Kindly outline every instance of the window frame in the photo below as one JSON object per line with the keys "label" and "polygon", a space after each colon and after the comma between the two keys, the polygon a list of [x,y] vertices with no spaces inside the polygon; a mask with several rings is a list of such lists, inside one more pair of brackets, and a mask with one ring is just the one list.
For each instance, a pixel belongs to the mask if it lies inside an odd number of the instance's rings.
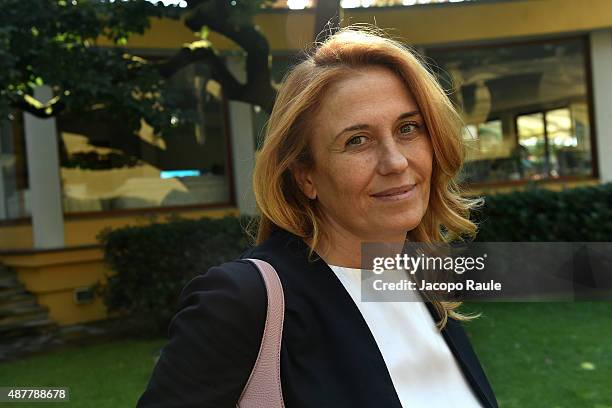
{"label": "window frame", "polygon": [[[152,207],[117,209],[97,211],[67,212],[62,209],[65,220],[74,220],[84,218],[102,218],[112,216],[119,216],[155,213],[168,213],[181,211],[215,209],[219,208],[236,207],[237,203],[235,189],[235,185],[232,150],[231,131],[231,124],[229,118],[229,101],[224,91],[221,88],[221,102],[223,130],[225,141],[225,147],[226,153],[225,158],[227,179],[228,183],[229,198],[226,202],[181,205]],[[161,60],[173,55],[174,50],[132,50],[134,55],[138,55],[151,60]],[[31,219],[31,217],[27,217],[23,220]],[[58,133],[58,138],[62,136]]]}
{"label": "window frame", "polygon": [[[586,102],[588,107],[590,152],[591,156],[591,175],[569,175],[554,177],[548,177],[536,180],[532,179],[509,180],[501,181],[461,182],[460,187],[468,189],[473,189],[515,186],[522,186],[532,183],[549,183],[554,184],[567,182],[596,180],[600,179],[599,170],[597,140],[595,125],[592,69],[591,60],[591,47],[588,33],[577,34],[572,34],[515,41],[509,40],[487,40],[455,46],[447,45],[422,47],[424,55],[428,61],[436,61],[428,54],[432,51],[443,53],[447,52],[504,47],[518,47],[527,45],[550,44],[572,41],[581,41],[583,48],[583,63],[585,75],[585,96],[579,100]],[[518,135],[516,121],[517,116],[532,113],[544,112],[561,107],[567,107],[567,104],[552,104],[544,109],[529,109],[513,112],[514,137],[518,143]],[[547,155],[549,150],[547,145]]]}

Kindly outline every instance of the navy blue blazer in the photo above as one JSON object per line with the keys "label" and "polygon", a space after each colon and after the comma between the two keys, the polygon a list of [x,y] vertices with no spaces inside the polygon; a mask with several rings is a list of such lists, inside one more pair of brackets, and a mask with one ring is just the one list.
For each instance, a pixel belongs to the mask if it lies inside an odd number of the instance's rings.
{"label": "navy blue blazer", "polygon": [[[254,264],[241,258],[257,258],[269,262],[277,271],[283,286],[286,307],[281,349],[281,377],[283,397],[287,408],[401,408],[401,404],[378,346],[359,310],[334,273],[323,260],[315,256],[314,262],[308,261],[308,246],[298,237],[284,230],[276,230],[264,243],[245,252],[238,259],[212,268],[191,280],[181,292],[179,310],[169,325],[169,341],[163,349],[147,386],[136,406],[140,408],[196,408],[234,408],[248,379],[259,350],[265,320],[267,299],[263,281]],[[494,393],[462,327],[456,320],[449,319],[442,335],[483,407],[498,407]],[[437,321],[432,304],[427,305]]]}

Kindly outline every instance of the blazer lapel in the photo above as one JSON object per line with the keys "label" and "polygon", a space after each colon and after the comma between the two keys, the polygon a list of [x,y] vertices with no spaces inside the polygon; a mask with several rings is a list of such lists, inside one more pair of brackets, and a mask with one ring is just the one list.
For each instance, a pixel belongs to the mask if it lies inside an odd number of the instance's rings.
{"label": "blazer lapel", "polygon": [[[384,359],[373,336],[367,323],[352,298],[336,275],[327,264],[314,251],[313,256],[314,262],[308,262],[308,246],[298,237],[287,232],[291,237],[289,246],[292,250],[296,267],[293,271],[293,278],[299,278],[302,282],[294,281],[292,285],[298,284],[302,287],[315,287],[318,293],[318,298],[325,301],[328,315],[337,314],[337,318],[333,316],[334,326],[342,325],[344,329],[339,328],[339,337],[346,338],[344,353],[350,353],[352,360],[360,362],[365,368],[361,370],[368,380],[363,382],[373,389],[377,389],[375,406],[383,406],[387,408],[402,408],[401,404]],[[374,401],[361,401],[362,406],[374,406]],[[347,373],[347,375],[355,375],[355,373]]]}

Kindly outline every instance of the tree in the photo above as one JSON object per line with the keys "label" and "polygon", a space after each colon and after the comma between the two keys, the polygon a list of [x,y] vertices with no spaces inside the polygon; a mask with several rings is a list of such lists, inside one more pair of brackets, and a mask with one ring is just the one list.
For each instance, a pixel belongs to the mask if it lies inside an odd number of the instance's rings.
{"label": "tree", "polygon": [[[112,157],[112,162],[130,166],[136,163],[130,156],[140,157],[140,139],[133,137],[140,128],[142,118],[167,142],[172,142],[170,136],[180,125],[195,122],[198,114],[168,85],[168,80],[181,69],[196,62],[203,64],[208,80],[217,82],[228,99],[254,104],[270,114],[276,95],[275,88],[271,85],[270,51],[267,39],[253,23],[253,17],[261,8],[271,5],[275,0],[187,0],[185,8],[157,4],[144,0],[0,0],[3,12],[0,16],[0,117],[5,117],[16,108],[42,118],[68,114],[91,123],[121,123],[121,149],[127,157]],[[176,54],[165,60],[152,60],[134,54],[126,47],[131,36],[147,32],[153,18],[180,19],[194,33],[196,40],[178,47]],[[242,83],[229,71],[223,59],[207,38],[211,31],[219,33],[237,43],[246,52],[246,82]],[[340,14],[339,0],[317,1],[315,33],[319,33],[325,26],[327,35],[338,20],[329,25],[326,21]],[[61,143],[62,164],[75,167],[104,168],[104,158],[90,154],[69,158]],[[50,102],[34,99],[34,89],[41,85],[51,86],[54,96]],[[101,38],[109,39],[113,47],[98,47]],[[152,145],[158,158],[166,153]]]}
{"label": "tree", "polygon": [[[168,79],[179,70],[192,63],[201,62],[205,64],[208,79],[218,82],[227,98],[257,105],[270,112],[276,95],[270,77],[268,41],[252,22],[254,14],[272,0],[190,0],[185,7],[156,5],[146,0],[111,1],[99,0],[0,0],[3,12],[0,16],[0,114],[3,118],[16,108],[43,118],[69,113],[93,121],[111,120],[122,123],[126,134],[131,136],[140,129],[142,117],[158,134],[171,135],[173,128],[195,120],[196,111],[181,106],[178,96],[168,85]],[[196,34],[196,41],[180,46],[174,57],[154,61],[132,54],[126,46],[132,35],[146,33],[153,18],[181,19]],[[228,70],[223,59],[208,39],[209,31],[216,31],[233,40],[247,53],[247,82],[241,84]],[[48,103],[34,99],[34,88],[45,84],[52,88],[54,96]],[[97,46],[101,38],[111,40],[113,47]]]}
{"label": "tree", "polygon": [[315,36],[317,36],[317,41],[322,42],[334,32],[340,25],[343,19],[343,10],[340,3],[340,0],[322,0],[317,1],[315,13]]}

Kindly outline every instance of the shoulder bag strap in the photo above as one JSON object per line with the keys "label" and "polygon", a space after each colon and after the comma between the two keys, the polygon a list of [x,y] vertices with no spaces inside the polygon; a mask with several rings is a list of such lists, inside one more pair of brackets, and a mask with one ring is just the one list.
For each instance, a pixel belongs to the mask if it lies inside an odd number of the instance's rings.
{"label": "shoulder bag strap", "polygon": [[284,297],[282,285],[275,269],[268,263],[258,259],[248,258],[258,269],[264,281],[267,293],[267,314],[260,349],[255,364],[237,405],[238,408],[284,408],[280,375],[280,354],[284,315]]}

